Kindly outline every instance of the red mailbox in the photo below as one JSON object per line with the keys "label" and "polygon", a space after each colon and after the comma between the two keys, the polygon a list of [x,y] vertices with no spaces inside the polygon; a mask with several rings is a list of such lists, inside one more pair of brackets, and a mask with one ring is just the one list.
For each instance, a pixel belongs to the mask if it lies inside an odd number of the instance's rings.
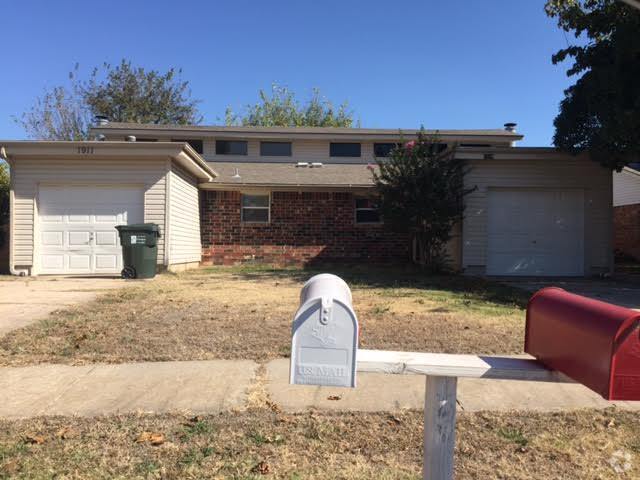
{"label": "red mailbox", "polygon": [[526,316],[525,351],[532,355],[549,368],[562,372],[574,380],[590,388],[608,400],[640,400],[640,312],[570,293],[560,288],[551,287],[542,289],[533,295],[528,304]]}

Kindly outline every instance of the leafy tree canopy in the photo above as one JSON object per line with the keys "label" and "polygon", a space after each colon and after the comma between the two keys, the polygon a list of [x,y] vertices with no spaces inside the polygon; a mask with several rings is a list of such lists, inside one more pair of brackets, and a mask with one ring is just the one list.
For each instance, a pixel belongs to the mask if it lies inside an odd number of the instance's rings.
{"label": "leafy tree canopy", "polygon": [[256,104],[246,106],[246,112],[240,115],[234,113],[229,107],[226,111],[225,119],[226,125],[262,126],[281,126],[285,127],[308,126],[335,127],[351,127],[353,123],[353,114],[348,108],[348,104],[344,102],[335,108],[331,102],[322,96],[317,88],[312,89],[312,94],[307,102],[301,103],[296,99],[295,94],[286,87],[273,84],[270,95],[263,90],[259,90],[259,100]]}
{"label": "leafy tree canopy", "polygon": [[619,170],[628,163],[640,157],[640,11],[618,0],[548,0],[545,9],[549,16],[557,19],[558,26],[568,32],[573,32],[578,42],[559,51],[551,58],[555,65],[570,57],[574,62],[567,72],[567,76],[579,76],[575,84],[565,90],[565,96],[560,105],[560,112],[554,121],[555,129],[554,142],[556,146],[574,153],[589,149],[596,160],[611,168]]}
{"label": "leafy tree canopy", "polygon": [[197,101],[191,100],[188,82],[179,79],[182,70],[169,69],[165,74],[155,70],[147,71],[140,67],[133,67],[130,61],[122,60],[120,64],[114,67],[106,63],[102,66],[105,72],[95,69],[89,80],[82,85],[83,98],[93,114],[106,115],[111,121],[162,124],[196,124],[202,121],[197,108]]}
{"label": "leafy tree canopy", "polygon": [[439,270],[445,265],[444,252],[446,244],[450,239],[453,226],[461,220],[464,209],[464,197],[475,189],[464,187],[464,176],[467,170],[463,161],[455,158],[453,147],[442,150],[442,145],[435,136],[428,136],[421,130],[417,140],[398,145],[387,158],[377,159],[378,170],[373,172],[375,184],[380,197],[380,208],[384,222],[394,230],[411,234],[418,247],[418,260],[433,270]]}
{"label": "leafy tree canopy", "polygon": [[76,76],[77,70],[77,65],[75,71],[69,74],[70,86],[57,86],[46,92],[35,101],[34,105],[17,120],[23,127],[29,137],[41,140],[82,140],[87,138],[88,130],[91,124],[92,114],[83,97],[82,90]]}
{"label": "leafy tree canopy", "polygon": [[95,68],[87,80],[80,80],[78,65],[69,75],[69,85],[55,87],[36,100],[35,104],[18,120],[31,138],[50,140],[80,140],[88,138],[88,131],[94,115],[106,115],[111,121],[125,122],[168,124],[198,124],[202,119],[197,110],[197,101],[191,99],[188,82],[180,79],[181,70],[170,69],[164,73],[132,66],[130,61],[123,60],[115,67],[105,63],[101,69]]}

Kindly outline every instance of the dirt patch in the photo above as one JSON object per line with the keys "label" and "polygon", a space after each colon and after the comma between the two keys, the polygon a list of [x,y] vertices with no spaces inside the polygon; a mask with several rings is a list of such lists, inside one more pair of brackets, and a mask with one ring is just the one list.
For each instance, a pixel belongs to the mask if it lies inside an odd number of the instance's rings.
{"label": "dirt patch", "polygon": [[[96,362],[112,362],[223,359],[243,358],[264,361],[289,355],[290,327],[302,283],[315,272],[292,270],[265,270],[203,269],[194,273],[158,276],[155,281],[133,284],[124,289],[110,292],[90,303],[54,312],[45,320],[9,334],[0,340],[0,364],[20,365],[45,362],[78,364]],[[524,309],[525,293],[493,283],[462,277],[428,277],[420,272],[351,270],[340,273],[352,284],[355,308],[361,324],[361,348],[430,351],[454,353],[520,353],[523,345]]]}
{"label": "dirt patch", "polygon": [[[422,459],[422,413],[411,411],[395,414],[330,414],[312,412],[296,415],[289,415],[257,408],[246,412],[197,417],[179,415],[106,417],[94,419],[66,418],[42,418],[20,421],[0,421],[0,476],[15,478],[65,478],[76,479],[123,478],[297,479],[310,478],[337,479],[419,479]],[[456,453],[456,479],[506,478],[511,479],[631,479],[640,476],[640,420],[637,414],[612,410],[547,414],[513,413],[503,414],[461,414],[458,423]]]}

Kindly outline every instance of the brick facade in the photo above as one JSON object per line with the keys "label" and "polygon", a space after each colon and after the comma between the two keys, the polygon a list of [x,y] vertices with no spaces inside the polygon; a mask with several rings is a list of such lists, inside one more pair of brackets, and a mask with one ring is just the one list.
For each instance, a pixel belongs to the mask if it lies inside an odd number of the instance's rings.
{"label": "brick facade", "polygon": [[267,263],[304,265],[320,261],[369,261],[376,262],[407,261],[409,257],[409,237],[388,231],[383,225],[355,224],[355,201],[353,193],[335,192],[271,192],[271,221],[267,224],[253,224],[241,222],[241,193],[234,191],[202,191],[201,223],[204,264],[234,264],[253,260]]}
{"label": "brick facade", "polygon": [[617,253],[621,253],[626,256],[630,256],[640,261],[640,204],[634,205],[629,205],[614,207],[614,247]]}

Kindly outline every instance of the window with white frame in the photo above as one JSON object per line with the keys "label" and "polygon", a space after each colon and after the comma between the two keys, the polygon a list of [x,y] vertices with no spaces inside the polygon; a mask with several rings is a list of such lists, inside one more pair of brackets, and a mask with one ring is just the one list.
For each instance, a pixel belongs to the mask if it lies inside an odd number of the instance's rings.
{"label": "window with white frame", "polygon": [[270,220],[270,193],[247,193],[242,195],[241,202],[241,219],[243,222],[254,223],[268,223]]}
{"label": "window with white frame", "polygon": [[357,224],[372,224],[381,223],[381,218],[378,200],[374,198],[355,198],[355,220]]}

